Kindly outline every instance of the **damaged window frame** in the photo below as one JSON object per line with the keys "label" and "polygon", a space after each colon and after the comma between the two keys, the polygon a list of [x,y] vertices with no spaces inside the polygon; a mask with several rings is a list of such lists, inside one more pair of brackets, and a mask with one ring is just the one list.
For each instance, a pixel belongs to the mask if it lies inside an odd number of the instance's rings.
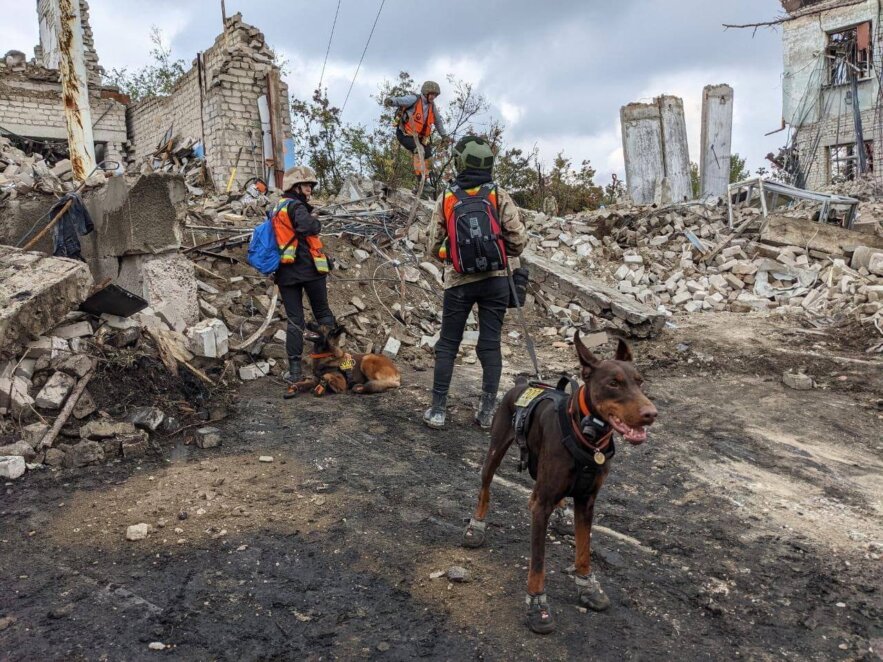
{"label": "damaged window frame", "polygon": [[[828,182],[837,183],[841,181],[854,181],[858,173],[858,156],[856,152],[856,142],[832,145],[827,148]],[[867,168],[867,172],[874,172],[874,140],[864,140]]]}
{"label": "damaged window frame", "polygon": [[832,87],[851,84],[851,75],[856,75],[856,81],[869,80],[872,76],[872,21],[864,21],[851,26],[827,32],[825,52],[827,76],[827,86]]}

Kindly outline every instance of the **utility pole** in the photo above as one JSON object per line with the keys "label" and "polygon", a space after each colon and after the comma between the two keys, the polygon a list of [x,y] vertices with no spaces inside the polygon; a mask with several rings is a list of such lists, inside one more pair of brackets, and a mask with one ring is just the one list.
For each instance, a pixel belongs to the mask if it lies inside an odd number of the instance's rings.
{"label": "utility pole", "polygon": [[221,0],[222,25],[222,30],[225,29],[226,25],[226,11],[225,0]]}
{"label": "utility pole", "polygon": [[60,71],[62,86],[62,99],[66,120],[73,179],[78,184],[83,184],[95,168],[94,142],[88,88],[88,76],[85,63],[82,26],[78,0],[51,0],[57,4],[59,20],[59,41]]}

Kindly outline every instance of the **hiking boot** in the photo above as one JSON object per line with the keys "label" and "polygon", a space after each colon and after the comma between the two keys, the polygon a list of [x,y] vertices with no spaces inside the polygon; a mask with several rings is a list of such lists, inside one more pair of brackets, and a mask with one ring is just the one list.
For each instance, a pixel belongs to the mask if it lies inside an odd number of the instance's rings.
{"label": "hiking boot", "polygon": [[475,422],[483,429],[487,429],[491,427],[496,403],[496,393],[482,392],[479,403],[478,409],[475,416]]}
{"label": "hiking boot", "polygon": [[432,406],[426,410],[423,416],[423,422],[429,427],[435,429],[441,429],[445,426],[446,412],[446,395],[440,395],[433,392],[432,399]]}
{"label": "hiking boot", "polygon": [[298,357],[297,359],[289,359],[289,370],[283,374],[283,380],[289,384],[295,384],[303,379],[303,374],[301,361]]}
{"label": "hiking boot", "polygon": [[584,577],[578,575],[574,575],[575,582],[577,586],[579,603],[583,606],[596,611],[605,611],[610,605],[610,601],[593,572]]}

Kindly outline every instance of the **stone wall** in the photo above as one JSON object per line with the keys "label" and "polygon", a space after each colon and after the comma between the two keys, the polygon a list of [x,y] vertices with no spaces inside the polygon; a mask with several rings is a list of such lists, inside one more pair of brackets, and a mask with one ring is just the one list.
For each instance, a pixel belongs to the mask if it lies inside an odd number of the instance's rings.
{"label": "stone wall", "polygon": [[[243,22],[240,13],[227,19],[224,31],[203,54],[204,72],[204,87],[201,95],[197,63],[188,71],[169,96],[144,100],[130,107],[127,114],[130,137],[137,162],[150,157],[170,127],[178,138],[204,139],[205,153],[210,174],[218,188],[225,186],[241,148],[237,179],[240,185],[252,176],[262,176],[263,160],[260,119],[257,99],[268,92],[267,73],[279,69],[273,63],[273,54],[259,30]],[[290,137],[290,125],[287,86],[281,82],[279,102],[285,137]]]}

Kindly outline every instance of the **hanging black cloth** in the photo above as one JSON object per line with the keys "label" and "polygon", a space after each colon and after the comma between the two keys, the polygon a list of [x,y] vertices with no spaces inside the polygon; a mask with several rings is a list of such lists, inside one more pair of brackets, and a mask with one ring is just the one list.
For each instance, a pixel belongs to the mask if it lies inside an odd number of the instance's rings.
{"label": "hanging black cloth", "polygon": [[68,201],[72,200],[71,206],[57,222],[53,231],[53,242],[54,246],[53,255],[57,257],[66,257],[83,261],[79,237],[91,233],[94,229],[94,224],[89,213],[78,193],[68,193],[55,204],[50,211],[50,218],[54,218],[57,213]]}

